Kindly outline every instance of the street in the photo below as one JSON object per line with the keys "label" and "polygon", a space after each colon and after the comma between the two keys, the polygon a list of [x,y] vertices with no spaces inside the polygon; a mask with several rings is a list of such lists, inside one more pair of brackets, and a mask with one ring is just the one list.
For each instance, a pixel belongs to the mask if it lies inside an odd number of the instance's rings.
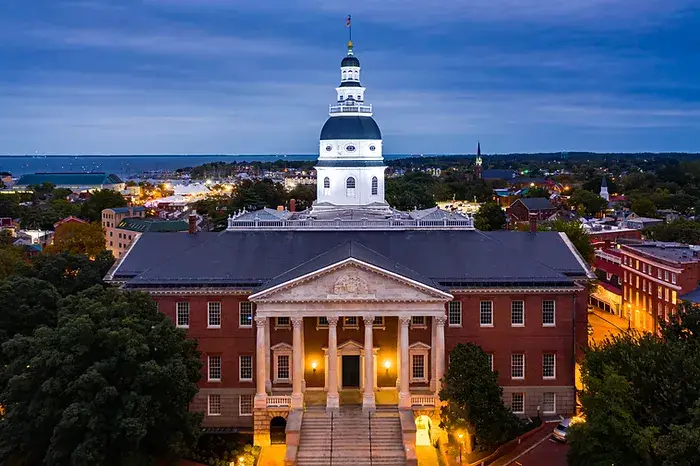
{"label": "street", "polygon": [[518,458],[511,464],[515,466],[567,466],[567,455],[569,446],[563,443],[556,441],[550,436],[531,450],[522,456]]}

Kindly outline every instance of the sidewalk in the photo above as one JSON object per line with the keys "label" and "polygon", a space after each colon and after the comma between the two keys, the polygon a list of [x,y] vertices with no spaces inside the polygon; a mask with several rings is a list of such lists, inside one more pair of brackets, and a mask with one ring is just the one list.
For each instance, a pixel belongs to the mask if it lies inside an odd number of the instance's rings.
{"label": "sidewalk", "polygon": [[589,336],[589,341],[592,343],[600,343],[605,339],[619,334],[623,332],[628,328],[628,321],[609,313],[596,310],[588,312],[588,320],[593,329],[593,334]]}

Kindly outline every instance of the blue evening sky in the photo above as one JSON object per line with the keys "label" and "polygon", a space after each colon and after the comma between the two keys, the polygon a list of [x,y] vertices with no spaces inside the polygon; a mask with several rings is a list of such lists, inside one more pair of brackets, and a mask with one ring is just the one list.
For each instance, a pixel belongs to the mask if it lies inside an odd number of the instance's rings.
{"label": "blue evening sky", "polygon": [[352,13],[354,46],[363,66],[362,81],[384,136],[386,153],[473,153],[478,139],[486,153],[553,151],[700,151],[700,0],[74,0],[3,0],[0,10],[0,153],[162,154],[175,153],[312,153],[318,150],[317,139],[340,78],[339,67],[347,38],[345,16]]}

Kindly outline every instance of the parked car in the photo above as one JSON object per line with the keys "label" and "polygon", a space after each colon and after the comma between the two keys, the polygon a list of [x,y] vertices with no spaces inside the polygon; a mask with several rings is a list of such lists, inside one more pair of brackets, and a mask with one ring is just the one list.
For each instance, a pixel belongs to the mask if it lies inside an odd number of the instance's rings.
{"label": "parked car", "polygon": [[571,419],[564,419],[555,427],[553,431],[553,435],[554,439],[564,442],[566,441],[567,432],[569,427],[571,424]]}

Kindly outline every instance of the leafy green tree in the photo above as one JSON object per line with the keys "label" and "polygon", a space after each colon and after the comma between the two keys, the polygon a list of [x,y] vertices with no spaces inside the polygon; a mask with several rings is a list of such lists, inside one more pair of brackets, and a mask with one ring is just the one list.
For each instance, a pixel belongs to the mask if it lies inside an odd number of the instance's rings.
{"label": "leafy green tree", "polygon": [[92,260],[85,254],[72,254],[64,252],[57,254],[43,254],[33,258],[31,275],[37,278],[47,281],[56,287],[61,295],[65,296],[79,292],[98,284],[102,286],[104,277],[114,262],[113,254],[109,251],[103,251]]}
{"label": "leafy green tree", "polygon": [[439,395],[441,400],[447,402],[441,409],[441,426],[451,431],[464,429],[475,439],[478,446],[484,449],[490,449],[518,435],[523,426],[522,422],[503,404],[502,389],[498,383],[498,372],[492,371],[488,356],[480,347],[472,343],[457,345],[450,354],[450,364],[442,382],[442,388]]}
{"label": "leafy green tree", "polygon": [[523,197],[528,198],[549,198],[550,194],[546,188],[536,186],[534,187],[528,188],[528,190]]}
{"label": "leafy green tree", "polygon": [[506,215],[502,208],[497,204],[493,202],[488,202],[481,205],[478,211],[475,215],[475,227],[480,230],[485,231],[490,231],[504,229],[506,222]]}
{"label": "leafy green tree", "polygon": [[657,217],[657,207],[652,200],[648,197],[641,196],[637,196],[632,199],[631,209],[634,213],[640,216],[645,217]]}
{"label": "leafy green tree", "polygon": [[107,189],[97,190],[92,192],[86,202],[82,204],[80,212],[80,217],[91,222],[100,222],[101,220],[102,210],[108,208],[123,207],[127,206],[127,200],[118,192]]}
{"label": "leafy green tree", "polygon": [[17,336],[3,345],[3,354],[9,362],[6,371],[9,381],[0,394],[6,415],[0,425],[0,462],[7,464],[102,465],[106,466],[151,465],[158,459],[173,459],[189,452],[196,443],[199,432],[200,415],[189,411],[189,404],[197,392],[196,382],[201,378],[201,363],[195,340],[186,339],[185,332],[175,327],[170,319],[158,311],[148,295],[96,287],[61,300],[57,325],[53,328],[41,327],[30,336]]}
{"label": "leafy green tree", "polygon": [[265,207],[272,208],[282,205],[286,205],[287,195],[283,185],[279,183],[274,183],[271,179],[267,179],[253,181],[249,180],[245,180],[240,184],[232,195],[231,206],[232,210],[239,210],[244,208],[250,210],[257,210]]}
{"label": "leafy green tree", "polygon": [[565,233],[569,239],[576,248],[579,253],[588,263],[592,263],[594,259],[595,250],[590,240],[590,236],[579,222],[567,222],[560,220],[553,221],[555,222],[538,225],[538,230],[549,231],[556,231]]}
{"label": "leafy green tree", "polygon": [[73,254],[85,254],[91,257],[97,256],[100,252],[105,251],[105,241],[104,230],[100,223],[80,223],[70,222],[59,225],[55,231],[53,244],[46,248],[46,253],[58,253],[65,252]]}
{"label": "leafy green tree", "polygon": [[289,191],[288,196],[290,200],[295,198],[296,202],[296,210],[300,211],[311,207],[313,203],[316,199],[316,184],[309,185],[299,184]]}
{"label": "leafy green tree", "polygon": [[677,242],[688,244],[700,244],[700,221],[690,221],[681,218],[675,221],[653,226],[643,231],[646,238],[656,241]]}
{"label": "leafy green tree", "polygon": [[607,208],[608,203],[602,198],[599,195],[587,190],[577,189],[571,196],[569,200],[569,204],[583,214],[594,216],[603,211]]}
{"label": "leafy green tree", "polygon": [[433,189],[437,182],[434,177],[426,173],[415,171],[417,172],[410,172],[400,177],[392,178],[387,179],[385,192],[387,202],[392,206],[400,210],[426,209],[436,206],[435,199],[432,193]]}
{"label": "leafy green tree", "polygon": [[3,280],[9,277],[17,275],[25,275],[31,267],[29,261],[21,247],[15,247],[10,245],[0,247],[0,280]]}
{"label": "leafy green tree", "polygon": [[0,308],[0,345],[17,334],[24,335],[31,335],[35,329],[42,325],[54,326],[57,319],[57,309],[60,296],[55,288],[48,282],[34,278],[16,276],[5,280],[0,281],[0,300],[3,304]]}

